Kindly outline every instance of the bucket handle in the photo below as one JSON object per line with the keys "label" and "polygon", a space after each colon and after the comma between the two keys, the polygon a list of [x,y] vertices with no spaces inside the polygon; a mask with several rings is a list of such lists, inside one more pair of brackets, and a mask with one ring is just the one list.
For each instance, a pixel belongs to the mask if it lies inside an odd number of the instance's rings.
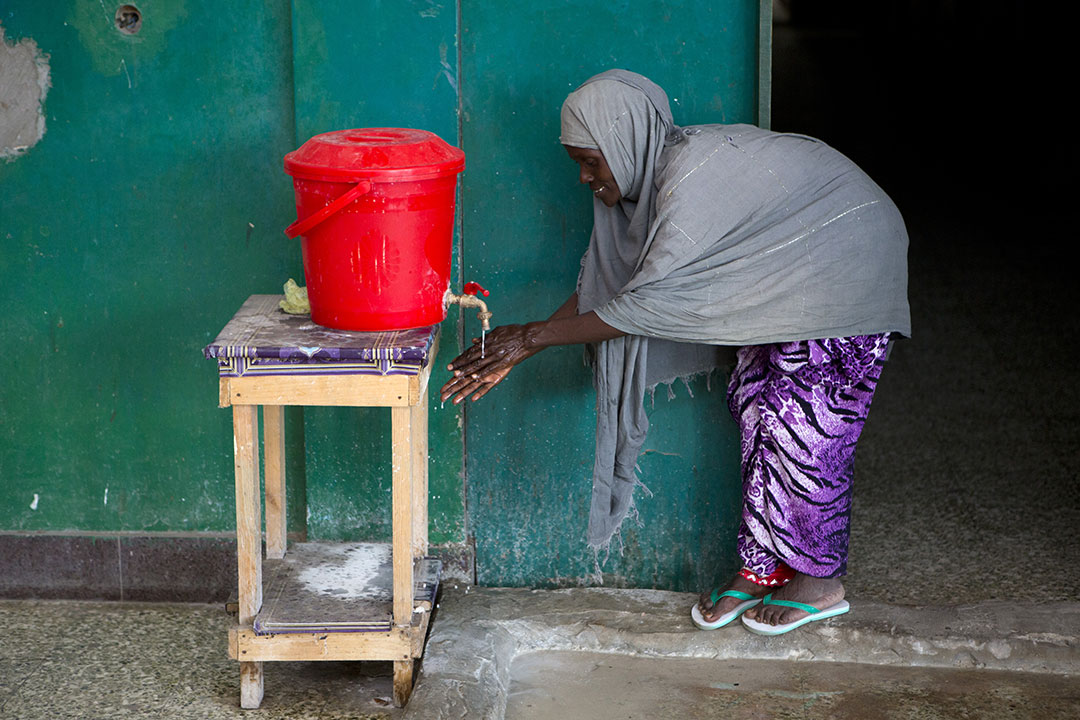
{"label": "bucket handle", "polygon": [[361,180],[353,187],[332,202],[316,212],[289,225],[285,230],[285,234],[291,239],[306,233],[332,215],[351,203],[360,196],[370,191],[372,184],[369,180]]}

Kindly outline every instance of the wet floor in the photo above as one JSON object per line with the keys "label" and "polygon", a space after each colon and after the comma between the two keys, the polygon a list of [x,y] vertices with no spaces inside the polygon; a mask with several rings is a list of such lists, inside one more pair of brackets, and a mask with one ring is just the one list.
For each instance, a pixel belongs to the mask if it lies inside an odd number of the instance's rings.
{"label": "wet floor", "polygon": [[511,686],[505,716],[507,720],[660,720],[827,719],[834,720],[898,720],[1030,718],[1048,720],[1080,718],[1080,681],[1076,677],[1041,674],[883,666],[820,662],[760,661],[726,661],[684,658],[657,658],[578,652],[539,652],[517,657],[511,668]]}

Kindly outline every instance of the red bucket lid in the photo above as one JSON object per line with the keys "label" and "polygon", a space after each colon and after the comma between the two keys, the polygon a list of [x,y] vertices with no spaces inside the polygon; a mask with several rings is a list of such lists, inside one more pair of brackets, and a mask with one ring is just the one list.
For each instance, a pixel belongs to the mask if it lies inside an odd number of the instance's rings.
{"label": "red bucket lid", "polygon": [[333,131],[314,136],[296,150],[287,154],[284,159],[284,169],[290,176],[333,182],[346,182],[367,179],[390,181],[422,180],[460,173],[464,167],[465,157],[463,151],[450,145],[433,133],[416,129],[384,128],[369,128]]}

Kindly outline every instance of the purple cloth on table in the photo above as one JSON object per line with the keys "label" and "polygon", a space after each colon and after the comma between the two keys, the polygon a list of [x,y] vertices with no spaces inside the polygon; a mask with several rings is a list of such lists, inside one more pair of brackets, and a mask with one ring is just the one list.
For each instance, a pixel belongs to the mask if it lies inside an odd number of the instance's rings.
{"label": "purple cloth on table", "polygon": [[340,374],[415,375],[428,364],[439,325],[413,329],[375,332],[362,332],[338,330],[314,324],[309,315],[290,315],[279,308],[280,295],[251,295],[211,344],[204,348],[205,357],[219,361],[219,374],[226,376],[285,374]]}

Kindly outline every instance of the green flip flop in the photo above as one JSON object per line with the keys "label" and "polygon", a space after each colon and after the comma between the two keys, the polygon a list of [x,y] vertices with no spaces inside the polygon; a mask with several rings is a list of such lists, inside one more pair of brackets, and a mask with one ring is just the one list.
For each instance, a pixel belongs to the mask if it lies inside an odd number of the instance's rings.
{"label": "green flip flop", "polygon": [[692,619],[696,626],[704,630],[712,630],[728,624],[741,615],[747,610],[761,602],[761,599],[740,591],[730,590],[720,592],[719,588],[712,590],[711,601],[714,607],[721,597],[731,597],[743,600],[735,608],[712,621],[705,621],[697,603],[692,607],[691,612]]}
{"label": "green flip flop", "polygon": [[850,605],[845,599],[827,608],[819,609],[807,604],[783,600],[774,600],[771,593],[763,598],[762,604],[789,607],[801,610],[809,614],[807,616],[793,622],[774,626],[743,616],[742,621],[743,625],[752,632],[762,635],[771,636],[783,634],[809,623],[825,619],[846,613],[850,610]]}

